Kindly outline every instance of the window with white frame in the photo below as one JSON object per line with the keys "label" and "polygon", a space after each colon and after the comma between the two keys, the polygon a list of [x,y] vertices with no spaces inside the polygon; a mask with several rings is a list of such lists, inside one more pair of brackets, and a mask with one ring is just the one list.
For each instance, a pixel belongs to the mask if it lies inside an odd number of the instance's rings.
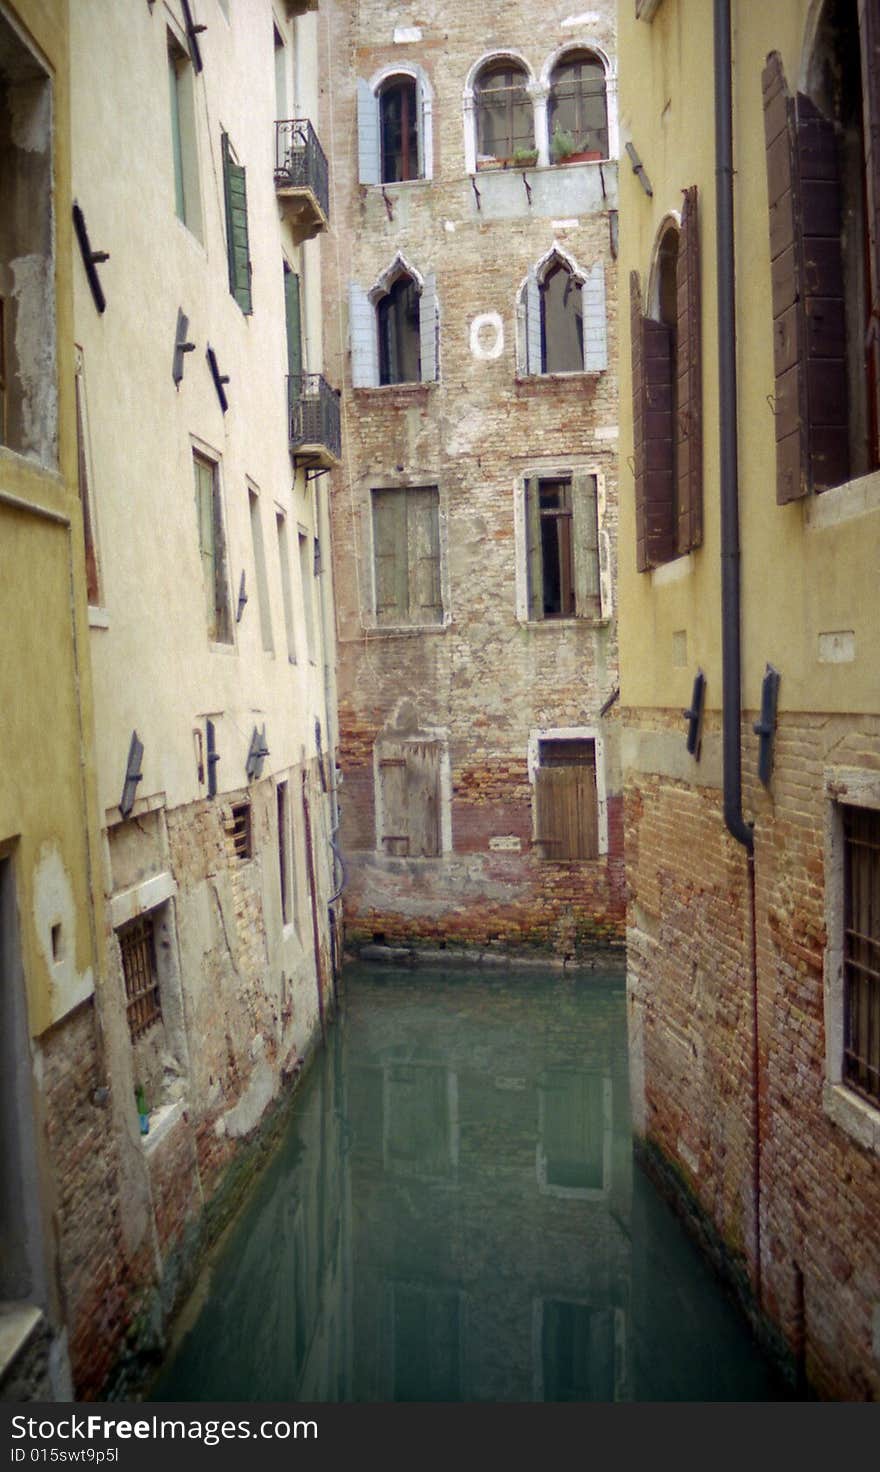
{"label": "window with white frame", "polygon": [[359,182],[368,185],[405,182],[430,178],[432,174],[432,88],[421,66],[411,65],[384,70],[370,81],[359,79],[357,95]]}
{"label": "window with white frame", "polygon": [[202,214],[199,182],[194,88],[192,64],[184,48],[169,30],[167,34],[167,50],[169,77],[169,93],[175,208],[177,216],[198,239],[202,238]]}
{"label": "window with white frame", "polygon": [[525,622],[575,618],[608,619],[612,612],[610,557],[610,536],[604,524],[606,513],[604,479],[595,471],[577,467],[548,467],[527,475],[516,491],[515,530],[517,553],[517,617]]}
{"label": "window with white frame", "polygon": [[524,65],[512,59],[496,59],[488,62],[480,71],[474,81],[474,107],[478,164],[514,162],[520,157],[535,152],[534,110],[528,89],[528,74]]}
{"label": "window with white frame", "polygon": [[608,365],[605,279],[604,264],[601,258],[585,269],[555,243],[546,256],[530,268],[520,290],[517,305],[517,353],[519,372],[528,376],[564,373],[598,373],[606,370]]}
{"label": "window with white frame", "polygon": [[576,49],[566,52],[551,71],[548,107],[549,151],[554,164],[608,158],[609,141],[605,70],[602,60],[593,51]]}
{"label": "window with white frame", "polygon": [[434,381],[438,376],[439,317],[435,274],[422,276],[398,254],[388,269],[368,292],[353,282],[349,284],[352,382],[354,388]]}
{"label": "window with white frame", "polygon": [[553,861],[592,860],[607,852],[608,842],[602,746],[601,739],[595,731],[575,729],[539,733],[530,743],[530,774],[534,788],[533,809],[534,830],[533,843],[538,857]]}

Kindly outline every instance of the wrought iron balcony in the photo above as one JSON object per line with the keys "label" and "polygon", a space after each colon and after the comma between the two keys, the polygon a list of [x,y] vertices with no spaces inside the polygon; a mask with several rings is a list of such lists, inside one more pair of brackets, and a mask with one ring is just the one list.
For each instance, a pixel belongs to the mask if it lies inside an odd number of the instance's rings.
{"label": "wrought iron balcony", "polygon": [[341,453],[340,396],[320,374],[298,374],[287,377],[289,424],[289,442],[291,453],[309,468],[327,469],[339,462]]}
{"label": "wrought iron balcony", "polygon": [[329,177],[327,160],[310,121],[306,119],[276,121],[275,160],[274,176],[277,197],[288,215],[298,240],[309,239],[327,228],[329,217]]}

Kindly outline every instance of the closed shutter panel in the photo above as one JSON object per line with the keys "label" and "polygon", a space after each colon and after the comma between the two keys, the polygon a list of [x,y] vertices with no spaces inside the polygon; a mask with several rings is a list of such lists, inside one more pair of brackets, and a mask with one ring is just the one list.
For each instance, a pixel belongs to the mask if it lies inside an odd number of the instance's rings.
{"label": "closed shutter panel", "polygon": [[359,183],[367,185],[378,184],[380,180],[380,137],[378,101],[365,80],[359,79],[357,85],[357,115],[358,137]]}
{"label": "closed shutter panel", "polygon": [[528,601],[528,619],[538,620],[543,618],[544,605],[543,596],[543,571],[540,511],[540,491],[538,478],[526,480],[525,492]]}
{"label": "closed shutter panel", "polygon": [[224,133],[221,140],[224,176],[224,188],[226,211],[227,243],[230,290],[244,313],[250,314],[252,310],[245,168],[235,163],[231,156],[228,135]]}
{"label": "closed shutter panel", "polygon": [[373,491],[373,525],[374,559],[377,622],[381,625],[405,624],[409,618],[408,594],[406,509],[405,494],[395,490]]}
{"label": "closed shutter panel", "polygon": [[880,3],[876,0],[859,0],[858,8],[861,60],[866,177],[870,250],[871,312],[868,343],[869,359],[869,390],[872,402],[872,464],[880,460],[880,311]]}
{"label": "closed shutter panel", "polygon": [[837,146],[834,127],[805,96],[789,97],[780,57],[774,52],[763,73],[774,341],[775,404],[777,455],[777,502],[783,504],[844,481],[849,475],[845,346],[846,340],[840,240],[841,217]]}
{"label": "closed shutter panel", "polygon": [[352,387],[376,387],[379,382],[378,337],[375,308],[366,293],[352,281],[349,286],[349,324],[350,330]]}
{"label": "closed shutter panel", "polygon": [[529,268],[525,290],[526,312],[526,372],[530,375],[539,374],[542,370],[542,352],[541,311],[540,290],[534,268]]}
{"label": "closed shutter panel", "polygon": [[288,374],[295,378],[303,373],[302,357],[301,305],[299,276],[293,271],[285,269],[284,273]]}
{"label": "closed shutter panel", "polygon": [[417,156],[418,178],[427,178],[426,163],[426,141],[432,109],[432,103],[425,90],[423,80],[419,78],[416,85],[417,131]]}
{"label": "closed shutter panel", "polygon": [[404,544],[407,548],[409,565],[409,620],[418,624],[436,624],[442,622],[442,605],[440,580],[439,529],[438,493],[433,487],[400,492],[400,499],[406,503],[407,536]]}
{"label": "closed shutter panel", "polygon": [[604,619],[610,619],[613,611],[613,583],[611,565],[610,537],[608,531],[600,528],[599,535],[599,574],[600,596],[600,617]]}
{"label": "closed shutter panel", "polygon": [[541,843],[547,858],[553,860],[590,859],[598,857],[598,805],[594,765],[540,767],[536,769],[537,842]]}
{"label": "closed shutter panel", "polygon": [[594,263],[588,270],[582,289],[582,305],[584,365],[584,372],[599,372],[607,369],[606,301],[604,265],[601,260]]}
{"label": "closed shutter panel", "polygon": [[436,287],[436,276],[431,273],[426,276],[419,301],[420,369],[421,381],[435,381],[438,376],[438,321]]}
{"label": "closed shutter panel", "polygon": [[575,614],[580,617],[598,617],[600,612],[599,567],[599,551],[596,480],[594,475],[575,473],[572,478],[572,515],[575,597]]}
{"label": "closed shutter panel", "polygon": [[381,823],[380,846],[382,851],[390,855],[407,856],[409,851],[407,780],[407,766],[402,748],[388,751],[378,759]]}
{"label": "closed shutter panel", "polygon": [[644,388],[642,354],[641,299],[639,275],[635,270],[630,275],[630,313],[633,440],[633,468],[636,532],[636,556],[637,570],[641,572],[648,570],[646,527],[644,425]]}
{"label": "closed shutter panel", "polygon": [[409,856],[430,857],[440,854],[439,831],[439,748],[436,742],[409,742],[406,747],[407,801],[407,818],[409,826]]}
{"label": "closed shutter panel", "polygon": [[681,555],[702,544],[702,415],[701,392],[701,313],[697,188],[693,186],[684,191],[677,265],[677,342],[678,364],[677,405],[678,414],[677,437],[678,511],[677,550]]}
{"label": "closed shutter panel", "polygon": [[643,440],[645,531],[647,564],[652,567],[670,560],[676,553],[675,517],[675,487],[673,447],[673,369],[674,363],[673,328],[649,318],[641,320],[641,352],[644,401],[642,431]]}

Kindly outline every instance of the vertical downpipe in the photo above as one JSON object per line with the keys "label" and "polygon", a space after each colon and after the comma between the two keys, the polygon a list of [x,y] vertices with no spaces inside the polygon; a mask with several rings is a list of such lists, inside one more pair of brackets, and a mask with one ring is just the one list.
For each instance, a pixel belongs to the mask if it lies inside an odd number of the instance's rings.
{"label": "vertical downpipe", "polygon": [[753,832],[742,813],[741,752],[741,658],[740,555],[738,484],[735,259],[733,197],[733,135],[731,27],[731,0],[714,0],[715,143],[716,147],[716,207],[721,544],[723,756],[724,819],[729,832],[746,849],[748,870],[749,950],[752,1002],[753,1185],[756,1299],[760,1309],[762,1298],[760,1212],[761,1196],[759,1043],[756,938],[756,905]]}

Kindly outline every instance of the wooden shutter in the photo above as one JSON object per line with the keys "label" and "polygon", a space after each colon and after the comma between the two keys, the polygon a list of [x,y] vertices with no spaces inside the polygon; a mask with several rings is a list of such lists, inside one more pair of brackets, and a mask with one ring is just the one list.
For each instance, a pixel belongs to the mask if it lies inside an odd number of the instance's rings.
{"label": "wooden shutter", "polygon": [[426,276],[419,300],[420,368],[421,381],[435,381],[438,376],[438,321],[436,283],[435,273],[430,273]]}
{"label": "wooden shutter", "polygon": [[390,855],[407,856],[409,852],[407,782],[406,777],[406,762],[402,749],[396,749],[379,758],[378,764],[381,804],[381,826],[380,843],[381,851]]}
{"label": "wooden shutter", "polygon": [[528,375],[540,374],[542,370],[541,294],[535,270],[530,266],[528,273],[525,291],[526,315],[526,371]]}
{"label": "wooden shutter", "polygon": [[378,334],[375,309],[367,294],[354,282],[349,283],[349,323],[351,346],[351,361],[352,387],[376,387],[379,382]]}
{"label": "wooden shutter", "polygon": [[229,280],[230,290],[244,313],[250,314],[252,310],[246,186],[246,170],[232,159],[228,136],[224,132],[221,137],[224,179]]}
{"label": "wooden shutter", "polygon": [[392,489],[374,491],[372,495],[376,617],[379,624],[405,624],[409,617],[409,598],[407,556],[406,500],[404,492]]}
{"label": "wooden shutter", "polygon": [[406,510],[406,538],[404,543],[409,567],[408,621],[417,624],[436,624],[442,622],[442,604],[440,576],[439,517],[439,500],[436,488],[419,488],[398,492]]}
{"label": "wooden shutter", "polygon": [[862,93],[868,226],[870,253],[871,310],[867,344],[869,359],[869,393],[871,402],[872,464],[880,460],[880,319],[880,3],[876,0],[858,0],[858,14],[861,54]]}
{"label": "wooden shutter", "polygon": [[638,271],[631,271],[630,276],[630,324],[633,438],[633,468],[636,532],[636,555],[637,571],[642,572],[648,570],[646,526],[644,427],[644,386],[642,357],[641,306],[641,291]]}
{"label": "wooden shutter", "polygon": [[536,842],[542,844],[546,858],[551,860],[590,859],[598,857],[598,807],[595,765],[539,766],[536,771],[537,834]]}
{"label": "wooden shutter", "polygon": [[776,500],[783,504],[845,481],[849,472],[846,373],[846,336],[840,237],[841,219],[838,153],[834,127],[806,96],[790,97],[779,55],[773,52],[762,75],[767,166],[773,319],[777,466]]}
{"label": "wooden shutter", "polygon": [[599,372],[607,369],[606,301],[604,263],[600,260],[589,267],[581,289],[583,332],[583,366],[585,372]]}
{"label": "wooden shutter", "polygon": [[702,544],[702,412],[701,389],[701,312],[697,186],[684,190],[677,263],[677,459],[678,494],[677,552],[683,554]]}
{"label": "wooden shutter", "polygon": [[409,843],[408,852],[411,857],[436,857],[440,852],[439,813],[439,745],[435,742],[412,741],[406,743],[407,816]]}
{"label": "wooden shutter", "polygon": [[647,563],[649,567],[660,565],[676,556],[673,398],[673,377],[675,358],[672,327],[649,318],[641,318],[641,354],[643,394],[642,430],[644,477],[644,517]]}
{"label": "wooden shutter", "polygon": [[286,267],[284,273],[288,374],[295,378],[303,373],[300,281],[299,275]]}
{"label": "wooden shutter", "polygon": [[359,182],[366,185],[378,184],[380,180],[380,137],[378,100],[365,80],[359,79],[357,85],[357,118],[358,140]]}
{"label": "wooden shutter", "polygon": [[537,478],[527,479],[525,486],[525,509],[527,560],[528,616],[529,620],[539,620],[543,618],[544,607],[543,592],[543,560],[540,509],[540,484]]}
{"label": "wooden shutter", "polygon": [[600,612],[599,568],[599,551],[596,477],[579,471],[572,476],[572,520],[575,602],[575,615],[581,617],[598,617]]}

